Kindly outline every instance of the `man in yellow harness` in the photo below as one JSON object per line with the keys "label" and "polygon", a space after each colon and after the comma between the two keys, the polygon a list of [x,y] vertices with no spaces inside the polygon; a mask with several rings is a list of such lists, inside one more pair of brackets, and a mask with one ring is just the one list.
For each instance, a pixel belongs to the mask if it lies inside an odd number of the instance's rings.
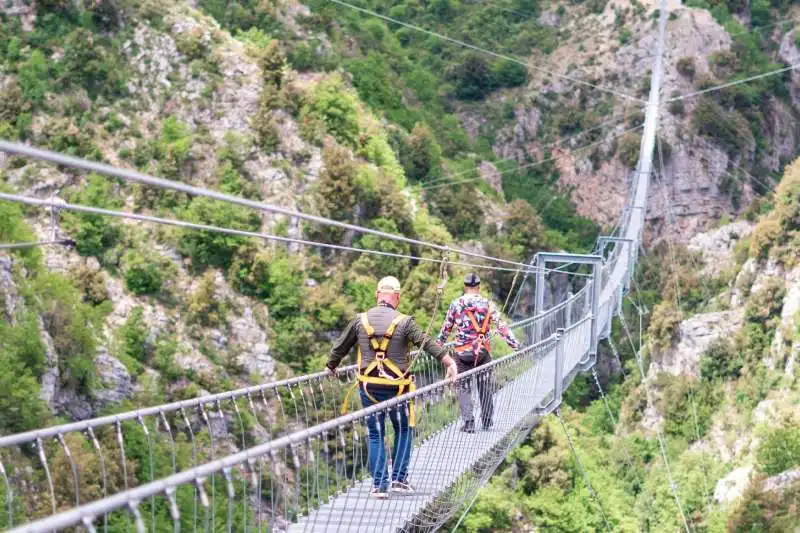
{"label": "man in yellow harness", "polygon": [[[400,300],[401,286],[395,277],[388,276],[379,281],[376,292],[377,305],[353,319],[333,346],[327,364],[328,373],[335,376],[335,369],[353,346],[357,346],[359,374],[356,382],[344,401],[343,412],[347,409],[351,393],[358,387],[363,407],[367,407],[416,389],[409,371],[411,366],[410,345],[414,345],[439,359],[447,369],[447,379],[453,379],[457,373],[456,363],[434,340],[427,336],[411,317],[401,314],[396,310]],[[402,494],[413,494],[415,490],[408,480],[408,467],[411,455],[414,412],[413,403],[407,410],[401,405],[387,411],[394,430],[394,441],[392,449],[392,471],[390,479],[384,445],[386,410],[366,418],[369,437],[369,468],[373,481],[372,495],[379,499],[387,499],[389,491]]]}
{"label": "man in yellow harness", "polygon": [[[491,301],[480,295],[480,278],[474,273],[468,273],[464,280],[464,294],[452,302],[449,308],[437,340],[441,346],[446,342],[451,331],[455,326],[455,350],[458,369],[460,373],[491,362],[489,335],[490,329],[493,325],[499,334],[512,349],[517,349],[519,344]],[[482,424],[484,430],[490,429],[493,424],[492,374],[483,374],[475,377],[480,400]],[[461,382],[457,395],[464,424],[460,431],[474,434],[475,428],[470,380]]]}

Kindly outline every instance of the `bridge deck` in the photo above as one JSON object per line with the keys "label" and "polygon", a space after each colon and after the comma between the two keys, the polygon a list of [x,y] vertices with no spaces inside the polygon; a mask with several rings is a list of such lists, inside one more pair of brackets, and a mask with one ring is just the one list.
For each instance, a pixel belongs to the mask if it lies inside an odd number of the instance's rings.
{"label": "bridge deck", "polygon": [[[457,420],[443,428],[433,436],[414,448],[411,461],[409,479],[417,490],[416,495],[406,496],[391,494],[389,500],[377,500],[370,497],[371,479],[365,479],[346,491],[335,496],[332,500],[290,527],[290,533],[310,532],[317,533],[340,531],[357,532],[394,532],[425,511],[427,507],[506,437],[534,408],[542,403],[553,389],[555,349],[551,349],[542,356],[526,371],[494,394],[495,410],[494,427],[489,431],[477,430],[473,435],[460,432],[461,421]],[[480,419],[479,402],[475,401],[476,390],[473,386],[473,400],[476,410],[476,421]]]}

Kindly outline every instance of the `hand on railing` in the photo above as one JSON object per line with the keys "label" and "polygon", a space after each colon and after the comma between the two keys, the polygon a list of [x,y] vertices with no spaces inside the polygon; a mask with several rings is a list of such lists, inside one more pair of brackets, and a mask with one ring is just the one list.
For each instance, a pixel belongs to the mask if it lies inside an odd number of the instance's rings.
{"label": "hand on railing", "polygon": [[455,362],[451,362],[447,367],[445,378],[451,383],[453,383],[458,375],[458,371]]}

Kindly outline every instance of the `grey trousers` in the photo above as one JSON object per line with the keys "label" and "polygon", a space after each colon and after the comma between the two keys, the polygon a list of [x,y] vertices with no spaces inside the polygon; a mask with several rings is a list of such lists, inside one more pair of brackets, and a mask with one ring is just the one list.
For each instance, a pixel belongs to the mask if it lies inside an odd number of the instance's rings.
{"label": "grey trousers", "polygon": [[[461,416],[465,422],[474,421],[472,394],[472,383],[476,382],[480,404],[481,420],[484,426],[492,423],[493,411],[493,378],[490,372],[478,374],[460,383],[457,394]],[[462,373],[475,368],[473,357],[471,353],[468,359],[456,358],[458,372]],[[485,365],[491,361],[491,355],[484,350],[478,359],[477,366]]]}

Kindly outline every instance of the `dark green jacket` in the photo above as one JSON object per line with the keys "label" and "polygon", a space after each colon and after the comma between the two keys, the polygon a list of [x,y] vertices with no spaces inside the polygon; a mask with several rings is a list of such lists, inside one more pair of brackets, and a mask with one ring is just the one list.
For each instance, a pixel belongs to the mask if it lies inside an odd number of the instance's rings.
{"label": "dark green jacket", "polygon": [[[390,342],[387,351],[387,355],[403,372],[407,369],[410,362],[410,346],[417,346],[440,360],[448,353],[431,338],[427,336],[412,317],[408,317],[398,325]],[[332,349],[326,366],[333,371],[347,355],[353,347],[358,344],[362,352],[362,369],[367,367],[373,361],[374,355],[365,330],[361,325],[360,316],[356,316],[348,325],[342,334],[336,341]],[[380,304],[368,311],[367,315],[370,325],[374,328],[376,338],[380,341],[392,321],[399,313],[387,304]]]}

